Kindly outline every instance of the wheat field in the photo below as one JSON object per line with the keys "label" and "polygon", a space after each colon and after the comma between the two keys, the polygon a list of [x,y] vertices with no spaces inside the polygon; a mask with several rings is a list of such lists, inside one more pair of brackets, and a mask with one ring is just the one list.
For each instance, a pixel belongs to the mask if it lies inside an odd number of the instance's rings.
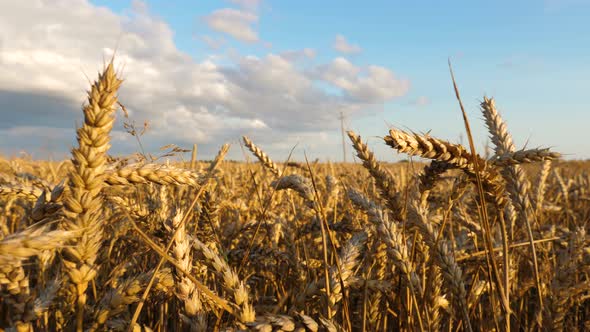
{"label": "wheat field", "polygon": [[357,132],[347,132],[358,163],[278,162],[245,136],[242,143],[257,160],[243,163],[223,161],[230,145],[222,145],[213,162],[196,161],[196,150],[190,162],[160,163],[133,156],[118,159],[109,155],[111,131],[119,105],[117,91],[122,83],[111,62],[90,89],[70,161],[48,162],[14,158],[0,161],[0,329],[6,331],[493,331],[590,330],[590,248],[586,230],[590,215],[590,163],[561,160],[558,153],[545,149],[517,149],[493,99],[483,98],[481,110],[494,150],[484,158],[471,148],[413,132],[391,129],[382,140],[395,152],[414,157],[410,162],[390,164],[378,161]]}

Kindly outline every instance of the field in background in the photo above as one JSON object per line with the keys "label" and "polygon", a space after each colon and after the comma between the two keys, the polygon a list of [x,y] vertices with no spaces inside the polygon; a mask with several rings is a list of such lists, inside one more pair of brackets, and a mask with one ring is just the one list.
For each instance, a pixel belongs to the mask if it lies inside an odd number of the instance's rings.
{"label": "field in background", "polygon": [[110,134],[117,105],[116,91],[121,83],[110,65],[90,91],[72,160],[53,163],[18,159],[0,161],[0,329],[23,331],[42,330],[221,331],[251,330],[255,331],[532,330],[582,330],[590,328],[589,282],[590,250],[586,231],[590,215],[590,162],[560,162],[558,154],[545,149],[517,150],[492,100],[484,99],[481,110],[495,148],[489,159],[472,154],[469,148],[427,136],[392,129],[383,140],[395,151],[424,158],[412,163],[380,164],[355,132],[347,133],[359,159],[359,164],[277,163],[245,136],[243,142],[256,159],[248,163],[223,162],[229,146],[223,144],[215,161],[162,164],[108,156]]}

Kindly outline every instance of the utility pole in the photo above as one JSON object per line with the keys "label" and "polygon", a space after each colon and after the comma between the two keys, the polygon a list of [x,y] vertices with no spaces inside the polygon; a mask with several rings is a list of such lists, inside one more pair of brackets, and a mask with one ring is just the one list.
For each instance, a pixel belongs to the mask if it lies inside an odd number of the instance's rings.
{"label": "utility pole", "polygon": [[197,149],[197,145],[196,142],[193,146],[191,158],[190,167],[191,170],[195,170],[196,166]]}
{"label": "utility pole", "polygon": [[343,162],[346,163],[346,148],[345,139],[344,120],[344,115],[342,111],[340,113],[340,117],[339,117],[341,124],[342,143],[343,155]]}

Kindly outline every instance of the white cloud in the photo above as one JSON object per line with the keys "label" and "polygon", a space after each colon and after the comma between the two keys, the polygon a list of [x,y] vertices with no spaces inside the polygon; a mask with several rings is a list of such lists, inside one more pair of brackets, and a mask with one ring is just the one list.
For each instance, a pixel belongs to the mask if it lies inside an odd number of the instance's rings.
{"label": "white cloud", "polygon": [[342,53],[349,54],[358,53],[362,51],[362,50],[359,45],[349,43],[344,36],[339,34],[340,35],[337,35],[333,45],[334,49]]}
{"label": "white cloud", "polygon": [[348,60],[341,57],[336,57],[330,64],[322,66],[316,69],[314,75],[319,78],[343,90],[348,96],[354,100],[365,103],[380,103],[406,94],[409,88],[409,81],[398,79],[394,76],[393,72],[386,68],[373,65],[363,68],[357,67]]}
{"label": "white cloud", "polygon": [[252,25],[258,22],[258,16],[251,12],[239,10],[231,8],[224,8],[215,11],[209,15],[205,17],[205,21],[211,29],[228,34],[229,35],[238,40],[252,43],[259,41],[258,33],[253,29]]}
{"label": "white cloud", "polygon": [[230,2],[235,4],[245,9],[255,11],[253,10],[257,10],[261,2],[261,0],[229,0]]}
{"label": "white cloud", "polygon": [[[339,110],[351,114],[372,104],[378,104],[404,94],[407,89],[407,81],[397,79],[389,69],[375,66],[358,67],[343,58],[336,58],[331,63],[317,65],[310,61],[316,56],[313,49],[295,50],[258,57],[234,54],[230,62],[225,58],[222,65],[215,62],[215,54],[209,55],[206,60],[196,61],[175,47],[172,31],[168,25],[149,14],[149,9],[139,2],[128,15],[118,15],[105,8],[96,7],[84,0],[39,1],[36,7],[25,1],[10,0],[0,2],[0,12],[10,13],[0,23],[0,111],[3,120],[0,128],[0,149],[8,149],[15,142],[28,149],[49,136],[55,143],[52,148],[67,152],[73,142],[75,125],[82,119],[81,106],[85,99],[90,80],[95,80],[97,72],[116,50],[116,63],[124,81],[118,96],[138,124],[148,119],[151,128],[141,141],[148,150],[170,143],[186,146],[198,143],[204,155],[214,155],[221,144],[247,134],[270,147],[269,153],[279,153],[278,147],[293,145],[293,140],[302,142],[302,146],[315,146],[328,152],[340,124],[335,120]],[[115,128],[113,151],[127,153],[136,150],[133,140],[124,140],[120,118]],[[338,93],[327,90],[317,83],[329,83]],[[28,135],[34,130],[37,136]]]}
{"label": "white cloud", "polygon": [[316,54],[316,50],[309,48],[305,48],[301,50],[286,51],[281,53],[280,52],[280,56],[290,61],[298,61],[307,59],[311,59],[315,58]]}

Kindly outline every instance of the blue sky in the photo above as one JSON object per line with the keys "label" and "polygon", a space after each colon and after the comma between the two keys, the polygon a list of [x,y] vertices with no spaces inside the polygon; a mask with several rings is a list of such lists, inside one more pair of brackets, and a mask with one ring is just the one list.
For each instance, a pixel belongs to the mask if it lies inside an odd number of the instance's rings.
{"label": "blue sky", "polygon": [[[308,156],[341,161],[338,112],[346,113],[346,126],[366,138],[381,160],[400,159],[377,138],[386,135],[389,126],[423,132],[456,142],[465,132],[452,88],[446,60],[450,57],[480,150],[488,138],[477,106],[484,95],[493,97],[519,147],[550,147],[572,159],[590,158],[589,109],[585,97],[590,82],[590,0],[491,1],[371,1],[283,1],[261,0],[196,1],[41,1],[39,7],[10,0],[0,6],[5,27],[0,34],[0,71],[13,74],[0,80],[0,114],[6,120],[0,128],[0,150],[9,155],[25,150],[38,156],[66,154],[72,141],[76,117],[87,83],[84,75],[92,76],[116,46],[126,83],[119,96],[130,107],[134,121],[151,121],[152,129],[142,138],[151,152],[170,142],[186,147],[198,142],[203,158],[211,157],[224,141],[237,143],[240,136],[247,133],[278,161],[287,156],[291,147],[297,144],[295,159],[302,159],[304,150]],[[139,150],[118,123],[114,133],[113,152],[128,153]],[[51,100],[53,116],[47,116],[35,109]],[[8,110],[20,98],[40,101],[17,106],[18,112]],[[31,24],[17,19],[19,14],[41,18]],[[52,9],[56,2],[68,8],[69,14]],[[96,28],[92,27],[83,17],[96,18]],[[243,158],[239,148],[234,148],[232,158]],[[14,41],[9,31],[17,31],[21,39]],[[21,77],[35,72],[26,82]],[[46,35],[39,42],[39,29]],[[67,59],[75,59],[70,67]],[[348,147],[349,161],[353,153]],[[57,84],[65,79],[69,84]]]}

